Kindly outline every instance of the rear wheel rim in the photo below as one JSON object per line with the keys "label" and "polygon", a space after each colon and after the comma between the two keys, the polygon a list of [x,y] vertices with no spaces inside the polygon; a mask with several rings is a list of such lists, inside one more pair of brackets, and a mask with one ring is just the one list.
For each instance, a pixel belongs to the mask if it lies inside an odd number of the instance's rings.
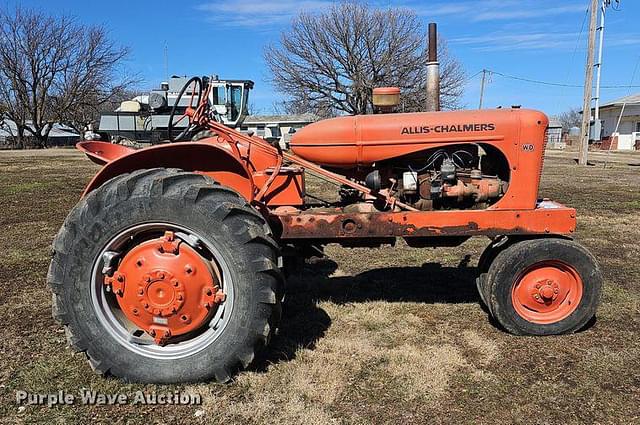
{"label": "rear wheel rim", "polygon": [[539,324],[551,324],[559,322],[567,318],[578,308],[583,295],[583,282],[578,272],[573,266],[558,260],[547,260],[533,264],[518,276],[512,288],[512,304],[517,314],[528,322]]}
{"label": "rear wheel rim", "polygon": [[[106,244],[94,262],[91,285],[91,295],[93,308],[101,323],[109,335],[128,350],[143,356],[156,359],[178,359],[192,355],[206,348],[218,339],[229,322],[234,303],[234,285],[228,263],[213,243],[187,227],[173,224],[156,222],[133,226],[119,233]],[[190,334],[180,336],[165,345],[157,345],[128,318],[121,309],[112,292],[107,292],[102,271],[104,266],[103,255],[107,252],[117,252],[135,240],[145,241],[154,238],[168,231],[173,232],[200,241],[202,253],[208,257],[212,263],[212,270],[216,270],[216,279],[226,295],[224,302],[220,304],[204,326]]]}

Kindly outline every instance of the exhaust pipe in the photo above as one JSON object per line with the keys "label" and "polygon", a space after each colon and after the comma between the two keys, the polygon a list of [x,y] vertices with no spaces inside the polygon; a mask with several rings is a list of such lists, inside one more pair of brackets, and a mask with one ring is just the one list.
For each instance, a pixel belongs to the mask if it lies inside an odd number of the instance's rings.
{"label": "exhaust pipe", "polygon": [[428,28],[428,51],[427,74],[426,88],[427,92],[426,111],[440,111],[440,87],[439,64],[437,57],[437,23],[429,23]]}

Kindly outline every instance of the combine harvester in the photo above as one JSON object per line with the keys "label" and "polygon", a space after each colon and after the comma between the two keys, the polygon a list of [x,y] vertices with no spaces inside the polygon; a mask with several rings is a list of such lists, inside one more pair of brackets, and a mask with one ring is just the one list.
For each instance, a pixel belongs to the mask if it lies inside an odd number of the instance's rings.
{"label": "combine harvester", "polygon": [[[167,82],[162,82],[160,88],[151,91],[147,94],[137,96],[131,100],[123,102],[114,112],[101,114],[98,133],[90,133],[92,138],[102,138],[113,142],[128,145],[137,145],[143,143],[156,144],[168,139],[167,129],[172,110],[179,115],[183,114],[192,95],[197,97],[197,93],[191,93],[185,83],[189,78],[174,76]],[[209,102],[223,124],[232,128],[238,128],[247,116],[249,92],[255,86],[252,80],[222,80],[215,74],[211,77],[203,77],[203,83],[210,86],[209,95]],[[182,130],[186,128],[189,120],[185,120],[173,122],[174,128]],[[184,87],[187,92],[181,92]],[[181,100],[176,104],[176,98]]]}
{"label": "combine harvester", "polygon": [[[330,243],[366,247],[392,245],[402,237],[410,247],[457,246],[475,235],[492,239],[479,260],[477,286],[490,314],[508,332],[519,335],[556,335],[578,331],[594,317],[602,289],[602,276],[594,256],[571,238],[576,228],[576,210],[551,200],[538,200],[548,118],[541,112],[518,108],[445,112],[395,113],[340,117],[313,123],[293,135],[290,154],[258,137],[246,135],[226,126],[223,116],[211,101],[216,85],[196,76],[187,81],[176,100],[167,125],[169,143],[136,150],[106,142],[88,141],[77,146],[102,167],[68,216],[55,239],[48,280],[53,292],[54,315],[65,327],[72,348],[85,352],[94,370],[139,382],[171,383],[208,380],[227,381],[268,343],[280,320],[285,278],[283,271]],[[305,196],[305,175],[309,173],[336,185],[341,200],[330,205],[309,203]],[[399,100],[398,88],[375,89],[375,103],[388,113]],[[177,131],[171,122],[187,119],[188,124]],[[187,92],[187,105],[179,116],[175,115]],[[206,131],[207,137],[192,142],[192,136]]]}

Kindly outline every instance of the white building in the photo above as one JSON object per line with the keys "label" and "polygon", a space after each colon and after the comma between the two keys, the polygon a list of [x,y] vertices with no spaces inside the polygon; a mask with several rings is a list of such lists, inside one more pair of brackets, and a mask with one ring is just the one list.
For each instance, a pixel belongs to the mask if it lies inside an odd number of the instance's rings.
{"label": "white building", "polygon": [[610,101],[600,106],[600,117],[602,124],[602,131],[601,135],[603,142],[610,141],[611,145],[611,149],[627,150],[640,149],[640,93]]}
{"label": "white building", "polygon": [[240,127],[236,128],[244,133],[251,133],[271,142],[278,141],[283,149],[287,149],[291,136],[299,129],[319,119],[318,117],[312,114],[302,114],[298,115],[250,115],[245,118]]}
{"label": "white building", "polygon": [[[49,147],[58,146],[72,146],[80,140],[80,135],[71,128],[62,124],[54,123],[49,133],[47,141]],[[0,119],[0,148],[12,148],[16,146],[17,127],[14,121],[7,119]],[[25,131],[24,137],[28,142],[33,136],[29,131]],[[33,128],[30,121],[26,124],[31,128]]]}
{"label": "white building", "polygon": [[562,123],[557,119],[553,118],[549,120],[546,134],[547,144],[548,149],[564,149],[566,145],[565,141],[563,139],[563,132]]}

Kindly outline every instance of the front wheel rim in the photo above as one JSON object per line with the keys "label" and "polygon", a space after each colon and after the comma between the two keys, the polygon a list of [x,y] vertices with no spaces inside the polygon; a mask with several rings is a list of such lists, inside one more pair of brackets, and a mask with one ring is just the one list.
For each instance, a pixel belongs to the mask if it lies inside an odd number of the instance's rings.
{"label": "front wheel rim", "polygon": [[[233,309],[235,292],[230,267],[214,243],[187,227],[170,223],[156,223],[142,224],[130,227],[119,233],[107,243],[96,258],[92,272],[91,291],[92,305],[99,320],[109,335],[128,350],[146,357],[157,359],[174,359],[183,358],[199,352],[218,340],[228,323]],[[206,325],[189,334],[180,336],[163,345],[154,344],[152,339],[134,324],[120,308],[113,291],[109,292],[109,288],[105,284],[105,275],[103,274],[105,253],[117,252],[137,241],[134,246],[139,246],[141,241],[146,241],[166,232],[173,232],[191,243],[198,243],[199,249],[205,255],[210,256],[210,260],[215,266],[216,276],[225,295],[225,299],[207,319]]]}
{"label": "front wheel rim", "polygon": [[583,281],[575,268],[568,264],[558,260],[547,260],[533,264],[518,276],[512,288],[511,295],[512,304],[517,314],[528,322],[539,324],[552,324],[562,321],[572,314],[578,307],[582,298],[584,289]]}

